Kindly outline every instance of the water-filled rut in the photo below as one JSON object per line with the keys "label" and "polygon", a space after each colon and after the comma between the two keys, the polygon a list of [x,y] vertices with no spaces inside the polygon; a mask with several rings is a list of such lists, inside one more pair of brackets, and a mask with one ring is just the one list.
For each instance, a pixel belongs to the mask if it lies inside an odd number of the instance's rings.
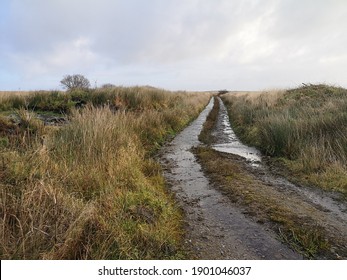
{"label": "water-filled rut", "polygon": [[249,218],[235,205],[217,189],[213,187],[209,180],[204,174],[191,149],[201,144],[197,138],[208,115],[213,105],[213,98],[195,121],[174,138],[174,140],[161,149],[161,162],[164,168],[164,175],[171,189],[175,193],[177,201],[184,210],[187,234],[186,239],[187,248],[199,259],[301,259],[302,256],[293,251],[277,239],[274,233]]}

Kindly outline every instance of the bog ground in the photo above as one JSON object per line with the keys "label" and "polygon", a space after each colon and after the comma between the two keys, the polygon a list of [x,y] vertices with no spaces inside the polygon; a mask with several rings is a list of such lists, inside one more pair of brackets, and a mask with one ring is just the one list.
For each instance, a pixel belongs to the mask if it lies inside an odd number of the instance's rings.
{"label": "bog ground", "polygon": [[2,259],[347,259],[346,154],[346,111],[347,93],[346,89],[321,85],[306,85],[300,88],[284,91],[258,92],[201,93],[171,92],[148,87],[118,87],[60,92],[34,92],[0,93],[0,185],[1,189],[0,200],[0,254]]}

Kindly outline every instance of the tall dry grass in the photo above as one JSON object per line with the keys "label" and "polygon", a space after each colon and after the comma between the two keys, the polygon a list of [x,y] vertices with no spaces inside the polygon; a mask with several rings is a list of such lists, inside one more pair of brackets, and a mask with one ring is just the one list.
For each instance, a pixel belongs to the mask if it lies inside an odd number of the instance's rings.
{"label": "tall dry grass", "polygon": [[287,166],[306,183],[318,185],[324,188],[337,190],[347,195],[347,113],[347,89],[321,85],[310,85],[295,89],[280,92],[240,95],[230,95],[225,97],[231,120],[237,134],[246,142],[257,147],[267,155],[284,158]]}
{"label": "tall dry grass", "polygon": [[[189,123],[208,102],[209,94],[171,93],[153,89],[129,88],[116,93],[108,93],[110,98],[105,104],[97,106],[90,103],[81,109],[72,109],[69,115],[69,124],[59,128],[55,127],[37,126],[37,119],[28,117],[26,126],[19,125],[15,131],[2,126],[0,134],[8,139],[8,143],[0,148],[1,153],[0,168],[0,253],[1,259],[159,259],[182,258],[181,245],[182,229],[181,214],[166,187],[159,164],[150,157],[167,137],[175,133]],[[27,112],[23,110],[23,119]]]}
{"label": "tall dry grass", "polygon": [[15,96],[18,97],[25,97],[34,93],[36,92],[34,91],[0,91],[0,102],[3,102]]}

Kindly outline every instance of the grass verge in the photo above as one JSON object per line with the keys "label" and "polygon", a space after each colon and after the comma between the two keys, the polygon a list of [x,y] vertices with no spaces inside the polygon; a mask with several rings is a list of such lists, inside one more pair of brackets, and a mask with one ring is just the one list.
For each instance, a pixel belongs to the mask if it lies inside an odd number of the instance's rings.
{"label": "grass verge", "polygon": [[[44,126],[42,122],[36,118],[34,113],[23,109],[17,112],[21,122],[15,123],[4,117],[0,117],[0,230],[0,259],[176,259],[184,257],[181,248],[182,227],[180,211],[166,188],[159,164],[153,160],[151,156],[169,136],[175,134],[190,122],[208,102],[209,94],[173,93],[154,89],[138,88],[119,88],[106,91],[81,93],[79,100],[84,98],[89,101],[80,108],[69,107],[69,124],[59,127]],[[43,100],[43,106],[35,106],[41,110],[54,101],[40,94],[35,100]],[[7,99],[4,108],[11,109]],[[63,98],[57,93],[59,100],[66,104]]]}

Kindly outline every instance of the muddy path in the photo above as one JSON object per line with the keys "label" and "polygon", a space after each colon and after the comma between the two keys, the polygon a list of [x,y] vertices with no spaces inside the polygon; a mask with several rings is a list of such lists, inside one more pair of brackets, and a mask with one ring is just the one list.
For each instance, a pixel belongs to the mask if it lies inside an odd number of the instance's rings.
{"label": "muddy path", "polygon": [[240,209],[249,217],[271,230],[295,250],[303,253],[306,258],[331,259],[347,259],[347,204],[338,193],[327,192],[317,188],[303,186],[292,183],[281,175],[283,170],[261,155],[256,149],[243,145],[238,139],[230,126],[227,111],[221,99],[218,98],[219,108],[214,127],[210,130],[215,140],[212,148],[203,148],[195,149],[196,154],[203,169],[213,183],[214,187],[220,190]]}
{"label": "muddy path", "polygon": [[[164,175],[179,204],[185,212],[186,236],[186,247],[190,252],[192,257],[199,259],[303,259],[301,255],[295,252],[282,242],[270,228],[245,214],[243,209],[229,199],[205,174],[191,149],[202,144],[197,140],[204,122],[213,105],[213,98],[209,104],[194,122],[174,138],[172,142],[163,147],[161,151],[160,161],[164,168]],[[229,137],[223,133],[221,142],[229,142]],[[221,132],[225,129],[217,129]],[[220,145],[225,143],[217,143]]]}

